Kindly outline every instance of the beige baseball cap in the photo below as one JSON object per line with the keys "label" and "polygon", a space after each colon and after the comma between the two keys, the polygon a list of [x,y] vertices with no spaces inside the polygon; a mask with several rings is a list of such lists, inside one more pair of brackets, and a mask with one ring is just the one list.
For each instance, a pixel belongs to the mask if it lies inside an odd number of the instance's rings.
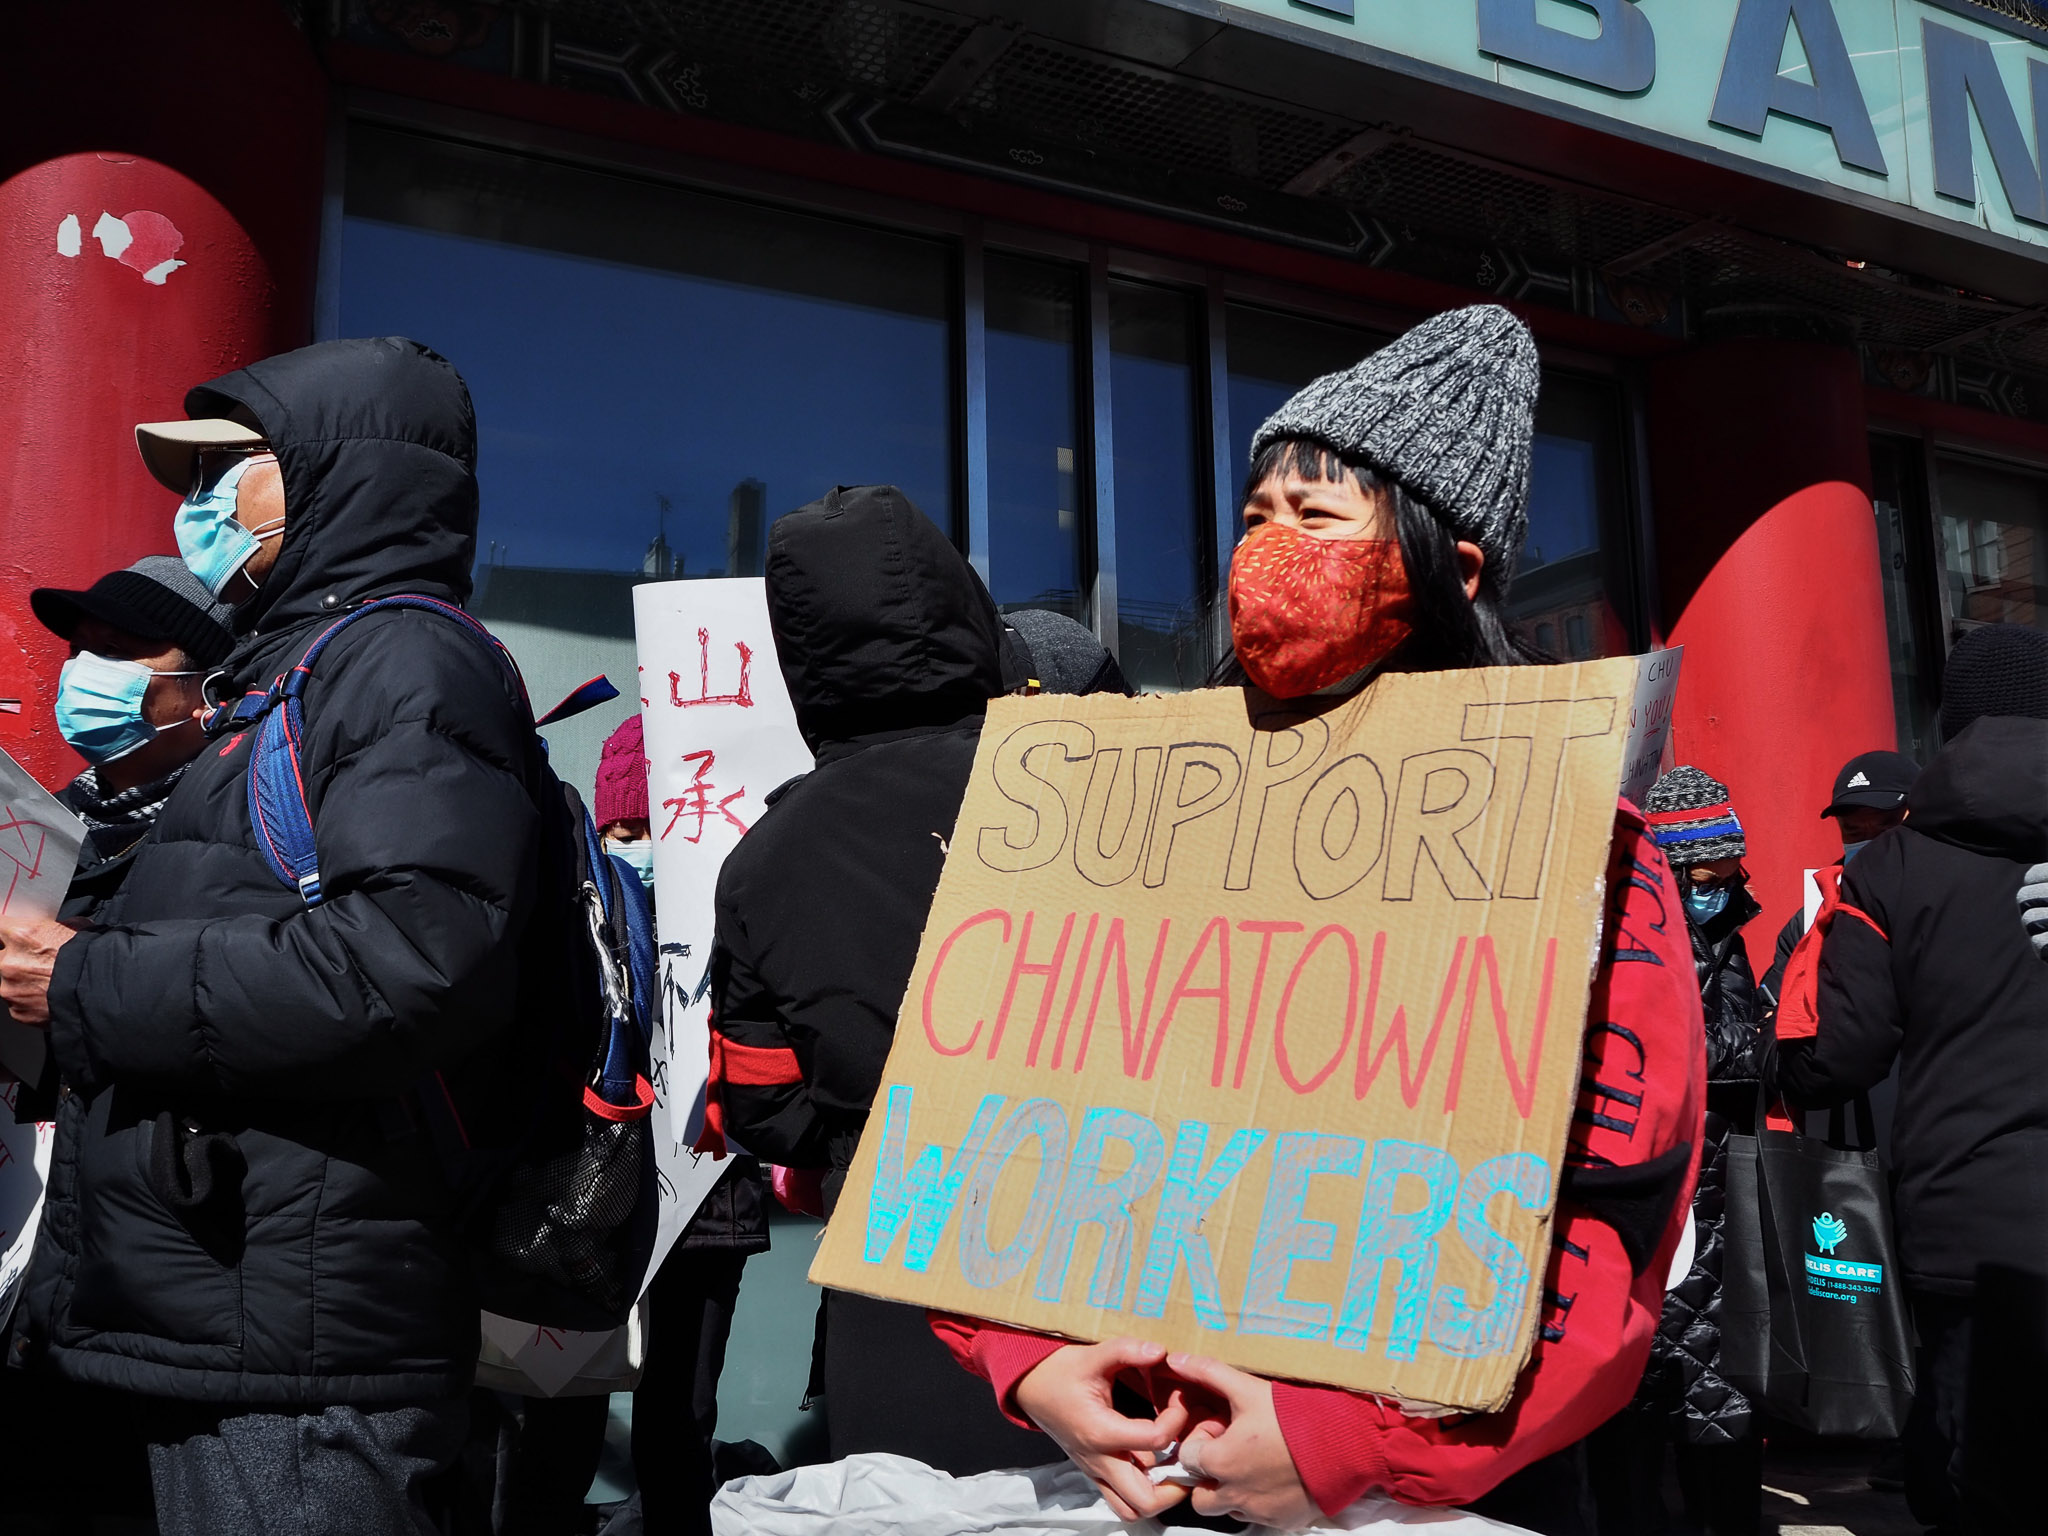
{"label": "beige baseball cap", "polygon": [[138,450],[146,467],[159,482],[182,497],[188,495],[194,487],[198,455],[205,450],[215,448],[253,448],[265,444],[261,433],[240,423],[219,417],[137,424],[135,431]]}

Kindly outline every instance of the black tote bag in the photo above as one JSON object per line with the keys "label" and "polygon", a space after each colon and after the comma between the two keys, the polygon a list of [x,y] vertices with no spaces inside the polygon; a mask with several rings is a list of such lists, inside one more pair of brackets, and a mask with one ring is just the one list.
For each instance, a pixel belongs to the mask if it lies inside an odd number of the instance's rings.
{"label": "black tote bag", "polygon": [[[1892,1231],[1887,1182],[1877,1153],[1868,1145],[1847,1145],[1843,1112],[1836,1110],[1825,1139],[1763,1126],[1754,1137],[1731,1137],[1727,1249],[1723,1306],[1723,1372],[1775,1419],[1811,1433],[1845,1438],[1891,1439],[1901,1431],[1913,1395],[1913,1340]],[[1863,1142],[1869,1142],[1871,1121],[1867,1102],[1857,1101]]]}
{"label": "black tote bag", "polygon": [[[1720,1340],[1719,1368],[1722,1377],[1760,1406],[1765,1400],[1772,1371],[1772,1317],[1769,1261],[1759,1196],[1758,1141],[1756,1135],[1735,1133],[1728,1138],[1725,1167],[1722,1292],[1719,1309]],[[1778,1366],[1780,1374],[1804,1377],[1804,1357],[1796,1339],[1796,1316],[1787,1308]],[[1761,1125],[1764,1111],[1759,1104],[1756,1120]]]}

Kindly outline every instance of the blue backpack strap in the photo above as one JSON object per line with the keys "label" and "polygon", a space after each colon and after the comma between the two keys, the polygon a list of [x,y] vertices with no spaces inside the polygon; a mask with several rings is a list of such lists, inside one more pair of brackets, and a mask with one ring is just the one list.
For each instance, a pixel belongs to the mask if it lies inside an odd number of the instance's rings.
{"label": "blue backpack strap", "polygon": [[259,848],[276,878],[298,891],[308,908],[319,904],[322,898],[312,820],[300,759],[304,727],[302,696],[313,669],[329,644],[343,631],[369,614],[385,609],[412,608],[452,619],[495,650],[527,701],[525,685],[512,656],[484,625],[452,603],[417,595],[400,595],[368,601],[321,632],[294,666],[262,693],[252,691],[238,701],[227,723],[235,726],[257,721],[247,780],[249,812]]}
{"label": "blue backpack strap", "polygon": [[610,855],[620,880],[622,911],[628,938],[627,972],[629,976],[634,1016],[644,1045],[651,1042],[658,987],[657,947],[651,900],[636,871],[620,857]]}

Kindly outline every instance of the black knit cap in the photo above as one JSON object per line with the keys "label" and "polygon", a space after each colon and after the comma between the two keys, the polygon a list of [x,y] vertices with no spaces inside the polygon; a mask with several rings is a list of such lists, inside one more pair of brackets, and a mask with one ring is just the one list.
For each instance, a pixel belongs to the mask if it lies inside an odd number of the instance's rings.
{"label": "black knit cap", "polygon": [[215,600],[179,559],[161,555],[146,557],[126,569],[108,573],[83,591],[40,587],[29,594],[35,616],[47,629],[69,642],[81,620],[89,617],[144,640],[164,640],[182,649],[202,668],[214,667],[231,652],[235,640],[228,626],[232,608]]}
{"label": "black knit cap", "polygon": [[1942,679],[1941,729],[1944,741],[1951,741],[1980,716],[2000,716],[2048,719],[2048,632],[2017,624],[1998,623],[1970,630],[1957,641],[1947,660]]}

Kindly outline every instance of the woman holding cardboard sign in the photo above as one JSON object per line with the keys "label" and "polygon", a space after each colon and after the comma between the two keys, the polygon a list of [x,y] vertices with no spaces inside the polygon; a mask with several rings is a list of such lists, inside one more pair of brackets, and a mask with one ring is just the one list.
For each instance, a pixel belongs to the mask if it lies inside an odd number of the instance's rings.
{"label": "woman holding cardboard sign", "polygon": [[[1689,1203],[1704,1097],[1703,1029],[1675,882],[1634,807],[1622,803],[1610,855],[1604,947],[1589,1006],[1581,1093],[1549,1265],[1539,1335],[1507,1407],[1487,1416],[1425,1416],[1342,1390],[1280,1382],[1127,1338],[1083,1346],[998,1325],[947,1317],[933,1323],[964,1366],[991,1381],[1005,1412],[1052,1435],[1125,1517],[1155,1514],[1190,1494],[1195,1512],[1298,1527],[1373,1492],[1416,1504],[1469,1504],[1531,1464],[1572,1445],[1629,1401],[1642,1374]],[[1259,429],[1229,587],[1234,656],[1218,681],[1251,683],[1277,699],[1350,693],[1379,672],[1515,665],[1539,659],[1508,630],[1501,603],[1524,538],[1538,360],[1527,328],[1498,306],[1441,314],[1351,369],[1311,383]],[[1550,1529],[1582,1529],[1581,1511],[1538,1497],[1496,1513]],[[1117,1383],[1144,1383],[1158,1409],[1153,1420],[1126,1417],[1111,1398]],[[1178,1459],[1179,1480],[1155,1482],[1154,1465]]]}

